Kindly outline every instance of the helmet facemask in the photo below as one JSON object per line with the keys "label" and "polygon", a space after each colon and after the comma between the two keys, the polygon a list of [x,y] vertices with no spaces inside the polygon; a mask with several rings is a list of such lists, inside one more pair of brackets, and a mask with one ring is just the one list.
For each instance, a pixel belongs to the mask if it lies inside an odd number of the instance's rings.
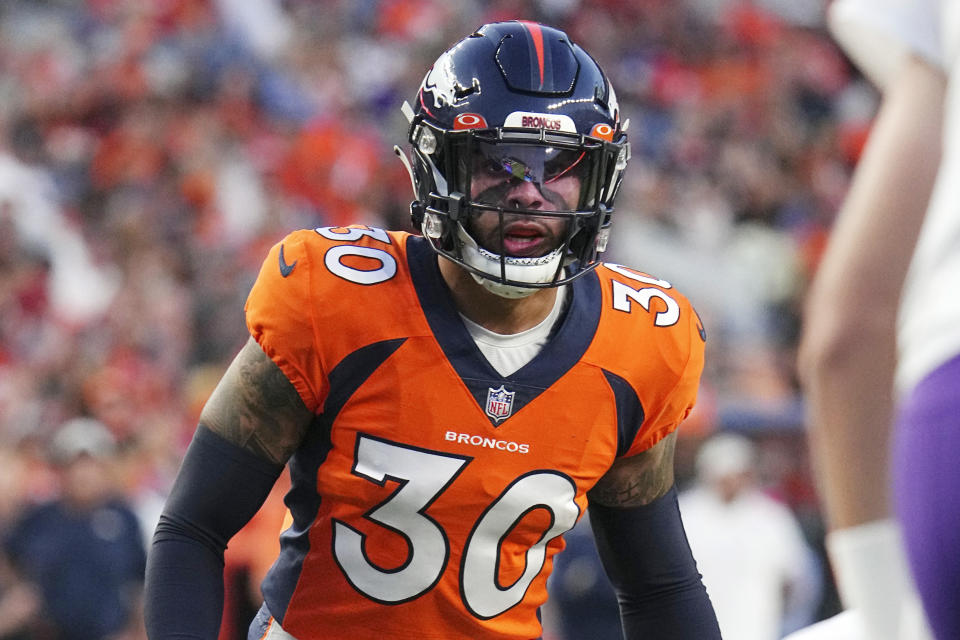
{"label": "helmet facemask", "polygon": [[[442,130],[416,117],[410,131],[415,167],[413,172],[418,198],[413,207],[414,220],[434,250],[468,270],[477,281],[496,294],[512,298],[524,297],[541,288],[552,287],[572,281],[598,265],[598,254],[606,248],[612,203],[629,155],[629,146],[572,133],[520,128],[474,129],[458,131]],[[523,240],[507,236],[513,226],[523,226],[522,219],[529,225],[554,230],[554,243],[525,249]],[[509,197],[522,182],[536,188],[535,208],[525,208]],[[559,219],[565,222],[560,231],[552,221]],[[487,232],[481,233],[480,220]]]}

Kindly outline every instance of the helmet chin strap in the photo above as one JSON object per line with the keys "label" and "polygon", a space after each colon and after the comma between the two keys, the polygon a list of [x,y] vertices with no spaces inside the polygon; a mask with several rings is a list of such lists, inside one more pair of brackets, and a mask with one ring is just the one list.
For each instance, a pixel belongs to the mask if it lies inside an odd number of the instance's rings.
{"label": "helmet chin strap", "polygon": [[[529,296],[537,291],[538,287],[526,287],[495,281],[501,277],[501,256],[484,249],[465,231],[461,225],[457,224],[457,235],[460,242],[461,257],[465,263],[490,277],[484,277],[472,271],[470,273],[476,282],[495,295],[509,299],[521,299]],[[544,256],[529,258],[504,256],[506,279],[515,282],[527,282],[533,284],[547,283],[552,280],[562,259],[562,252],[559,248]]]}

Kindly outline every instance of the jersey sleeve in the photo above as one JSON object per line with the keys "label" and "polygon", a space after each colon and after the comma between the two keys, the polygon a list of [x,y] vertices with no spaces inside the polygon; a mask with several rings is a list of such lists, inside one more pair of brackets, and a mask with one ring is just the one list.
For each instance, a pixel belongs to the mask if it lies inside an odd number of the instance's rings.
{"label": "jersey sleeve", "polygon": [[303,230],[289,235],[271,249],[264,262],[245,304],[246,324],[251,335],[294,386],[308,409],[317,413],[326,392],[326,377],[315,347],[314,310],[310,287],[311,261]]}
{"label": "jersey sleeve", "polygon": [[643,422],[625,456],[638,454],[650,448],[678,428],[695,406],[704,365],[705,333],[700,319],[690,304],[684,300],[680,320],[668,338],[658,343],[658,361],[663,370],[661,375],[666,383],[661,385],[652,385],[650,389],[639,390],[643,393],[644,417]]}
{"label": "jersey sleeve", "polygon": [[947,61],[943,50],[940,28],[941,0],[835,0],[828,9],[828,26],[835,39],[861,71],[880,89],[884,88],[899,64],[911,53],[942,69],[947,69]]}

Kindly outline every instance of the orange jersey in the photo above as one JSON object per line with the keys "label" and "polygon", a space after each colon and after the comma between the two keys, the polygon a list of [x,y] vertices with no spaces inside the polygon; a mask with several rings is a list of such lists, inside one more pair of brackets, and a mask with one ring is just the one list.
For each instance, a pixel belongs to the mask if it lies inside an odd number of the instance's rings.
{"label": "orange jersey", "polygon": [[518,371],[504,378],[486,361],[465,328],[440,275],[436,257],[421,237],[364,227],[298,230],[271,249],[246,304],[248,329],[264,350],[287,376],[317,418],[290,463],[292,486],[286,500],[294,521],[281,536],[281,554],[262,585],[267,607],[286,632],[301,640],[350,636],[354,640],[393,638],[538,638],[542,632],[536,611],[547,599],[546,584],[554,555],[563,548],[562,533],[572,528],[587,506],[586,494],[617,458],[645,451],[676,428],[693,407],[703,365],[703,328],[689,303],[666,283],[618,265],[604,265],[571,283],[567,312],[543,351]]}

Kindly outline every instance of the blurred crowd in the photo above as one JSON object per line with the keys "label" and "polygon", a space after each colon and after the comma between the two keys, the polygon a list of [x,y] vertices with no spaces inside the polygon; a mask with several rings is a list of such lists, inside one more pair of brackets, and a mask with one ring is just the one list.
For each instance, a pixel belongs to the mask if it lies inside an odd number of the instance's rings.
{"label": "blurred crowd", "polygon": [[[66,494],[64,464],[51,456],[56,435],[79,419],[104,427],[113,445],[95,450],[107,458],[112,490],[137,516],[141,541],[147,538],[205,398],[246,336],[242,305],[268,248],[291,229],[354,223],[409,229],[410,182],[391,146],[404,143],[406,124],[398,106],[413,97],[424,72],[440,52],[484,22],[521,17],[560,26],[596,57],[615,83],[634,153],[618,204],[609,260],[633,265],[670,281],[693,300],[708,330],[708,358],[699,405],[681,434],[687,442],[678,459],[680,481],[691,478],[698,441],[717,431],[738,431],[761,445],[762,488],[793,509],[815,549],[822,534],[802,433],[802,403],[794,370],[799,306],[876,107],[876,96],[832,44],[823,26],[823,0],[7,0],[0,4],[0,460],[0,532],[6,540],[39,509]],[[55,605],[26,553],[0,562],[0,613],[11,595],[25,618],[43,618],[45,631],[0,628],[0,637],[105,637],[138,631],[119,622],[106,633],[56,630],[42,611]],[[136,611],[136,588],[123,586],[130,611]],[[93,535],[104,533],[91,515]]]}

